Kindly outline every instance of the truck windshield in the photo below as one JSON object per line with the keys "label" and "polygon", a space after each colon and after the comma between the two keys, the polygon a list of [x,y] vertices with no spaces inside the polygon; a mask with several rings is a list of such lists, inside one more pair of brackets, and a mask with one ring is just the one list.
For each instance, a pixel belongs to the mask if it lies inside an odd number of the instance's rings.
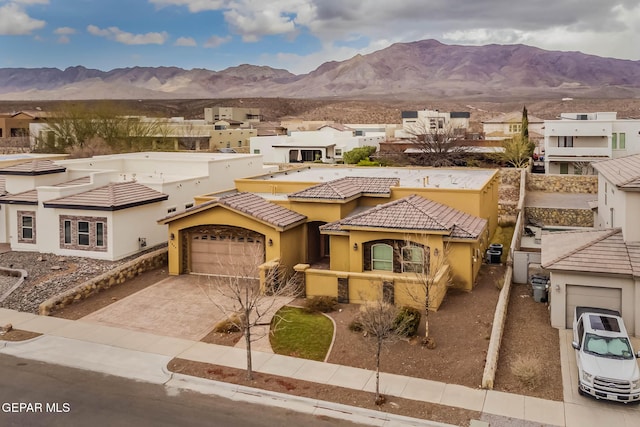
{"label": "truck windshield", "polygon": [[597,356],[618,359],[633,359],[633,353],[628,339],[623,337],[604,337],[589,333],[587,333],[585,337],[584,351]]}

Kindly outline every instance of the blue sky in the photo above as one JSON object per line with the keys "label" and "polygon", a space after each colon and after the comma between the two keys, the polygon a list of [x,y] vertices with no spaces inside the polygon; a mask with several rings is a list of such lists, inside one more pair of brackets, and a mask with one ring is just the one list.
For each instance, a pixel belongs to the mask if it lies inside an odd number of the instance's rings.
{"label": "blue sky", "polygon": [[517,3],[512,0],[162,0],[0,0],[0,67],[54,67],[62,69],[77,65],[104,70],[136,66],[172,66],[218,70],[246,63],[283,68],[297,74],[311,71],[326,61],[347,59],[359,53],[366,54],[396,43],[433,38],[447,44],[477,45],[521,43],[552,50],[580,51],[601,56],[640,60],[640,0],[538,0],[534,2]]}

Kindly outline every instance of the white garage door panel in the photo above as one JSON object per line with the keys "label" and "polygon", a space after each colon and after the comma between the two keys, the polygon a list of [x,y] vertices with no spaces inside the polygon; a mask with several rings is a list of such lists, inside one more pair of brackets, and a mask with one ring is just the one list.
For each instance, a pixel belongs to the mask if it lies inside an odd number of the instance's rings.
{"label": "white garage door panel", "polygon": [[615,310],[621,312],[621,289],[617,288],[612,288],[596,287],[577,285],[567,285],[566,304],[566,328],[573,328],[574,315],[576,306],[584,306],[601,308]]}

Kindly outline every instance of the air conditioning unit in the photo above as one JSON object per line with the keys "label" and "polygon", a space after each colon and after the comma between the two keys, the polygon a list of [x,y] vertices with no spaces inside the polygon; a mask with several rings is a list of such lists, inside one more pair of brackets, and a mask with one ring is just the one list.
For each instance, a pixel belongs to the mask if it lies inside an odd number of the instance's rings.
{"label": "air conditioning unit", "polygon": [[139,244],[139,248],[141,249],[146,248],[147,244],[146,238],[142,237],[139,237],[138,240]]}

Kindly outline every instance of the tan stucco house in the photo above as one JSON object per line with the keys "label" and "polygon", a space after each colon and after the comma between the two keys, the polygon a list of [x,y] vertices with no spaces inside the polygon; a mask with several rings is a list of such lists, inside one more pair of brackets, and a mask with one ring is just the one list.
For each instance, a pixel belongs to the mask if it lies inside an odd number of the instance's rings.
{"label": "tan stucco house", "polygon": [[167,216],[158,222],[169,226],[169,274],[230,274],[225,263],[219,262],[221,256],[233,259],[246,251],[246,246],[262,245],[265,263],[276,260],[303,275],[308,296],[323,295],[334,296],[344,302],[360,302],[383,290],[398,304],[413,304],[408,294],[424,274],[430,274],[434,283],[430,297],[432,307],[437,308],[450,285],[471,291],[482,261],[482,254],[497,224],[497,171],[480,169],[379,168],[313,167],[239,180],[233,190],[198,197],[194,207]]}

